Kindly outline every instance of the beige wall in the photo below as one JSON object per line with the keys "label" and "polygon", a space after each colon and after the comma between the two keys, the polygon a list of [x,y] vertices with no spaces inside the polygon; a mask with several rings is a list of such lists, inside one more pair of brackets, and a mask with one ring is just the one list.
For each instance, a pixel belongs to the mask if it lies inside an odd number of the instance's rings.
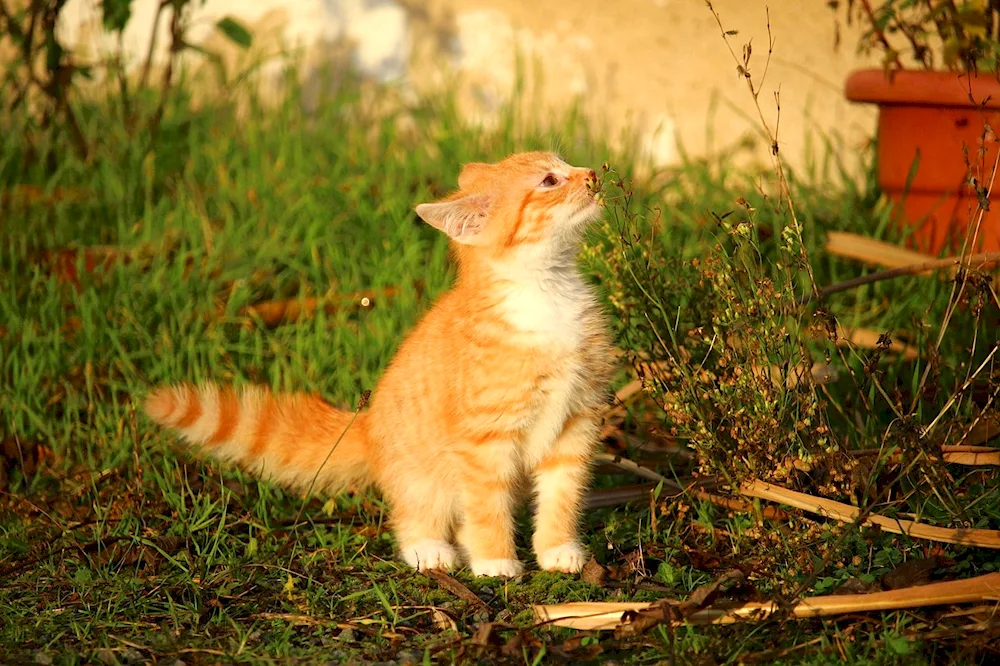
{"label": "beige wall", "polygon": [[[234,51],[213,33],[213,21],[229,14],[241,19],[256,32],[254,55],[269,59],[262,76],[273,77],[281,68],[280,54],[296,47],[303,49],[309,67],[334,54],[348,54],[356,67],[370,77],[422,90],[459,77],[467,112],[486,121],[510,90],[515,78],[514,55],[519,51],[543,71],[540,106],[578,100],[614,134],[628,126],[641,132],[648,155],[664,166],[678,161],[677,139],[696,157],[711,149],[706,135],[711,129],[717,149],[752,133],[758,122],[755,107],[714,19],[702,0],[209,0],[192,15],[191,40]],[[776,115],[773,92],[781,87],[781,153],[795,165],[804,163],[808,133],[837,134],[845,143],[842,153],[850,164],[874,129],[874,111],[846,103],[841,93],[846,74],[864,63],[856,56],[851,33],[845,31],[842,48],[834,50],[834,15],[821,0],[716,0],[715,5],[727,29],[740,31],[731,41],[738,56],[745,41],[753,40],[752,72],[758,81],[767,57],[768,34],[765,7],[769,7],[774,50],[759,102],[772,126]],[[96,30],[98,0],[72,0],[61,28],[66,39],[92,54],[115,47],[114,40]],[[157,0],[135,0],[124,46],[137,63],[146,52]],[[163,20],[157,48],[162,58],[167,42]]]}

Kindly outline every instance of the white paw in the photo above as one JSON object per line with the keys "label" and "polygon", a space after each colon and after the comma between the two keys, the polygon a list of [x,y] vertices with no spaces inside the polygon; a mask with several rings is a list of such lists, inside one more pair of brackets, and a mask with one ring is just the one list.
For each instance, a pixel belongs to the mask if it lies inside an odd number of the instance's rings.
{"label": "white paw", "polygon": [[588,558],[588,553],[579,543],[571,542],[548,549],[537,555],[538,565],[545,571],[558,571],[568,573],[577,573],[582,569]]}
{"label": "white paw", "polygon": [[513,559],[491,559],[473,561],[469,564],[473,574],[477,576],[514,577],[520,575],[523,571],[524,567],[520,561]]}
{"label": "white paw", "polygon": [[401,549],[401,553],[405,562],[419,571],[439,569],[449,570],[454,568],[457,558],[456,550],[448,543],[442,540],[424,539]]}

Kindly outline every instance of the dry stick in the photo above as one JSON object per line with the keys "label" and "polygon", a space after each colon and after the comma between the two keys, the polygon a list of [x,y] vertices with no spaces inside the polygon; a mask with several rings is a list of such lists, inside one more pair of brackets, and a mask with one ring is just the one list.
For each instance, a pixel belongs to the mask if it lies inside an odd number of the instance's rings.
{"label": "dry stick", "polygon": [[585,505],[588,510],[617,506],[640,500],[646,500],[655,489],[655,484],[636,484],[620,487],[590,491],[587,495]]}
{"label": "dry stick", "polygon": [[[907,275],[912,275],[954,266],[958,262],[962,261],[962,257],[955,256],[946,258],[880,271],[832,285],[819,290],[819,298],[825,297],[831,294],[849,290],[863,285]],[[969,256],[965,261],[969,263],[976,262],[982,262],[975,268],[981,268],[985,266],[1000,263],[1000,252],[987,252]],[[805,305],[815,298],[815,295],[811,294],[800,299],[799,305]]]}
{"label": "dry stick", "polygon": [[[889,532],[941,542],[1000,549],[1000,531],[993,530],[939,527],[908,520],[891,518],[877,514],[869,514],[861,523],[869,525],[876,525]],[[861,514],[861,510],[853,506],[787,489],[761,481],[751,480],[740,488],[741,493],[748,496],[781,503],[813,513],[845,522],[855,522]],[[622,457],[609,454],[599,454],[596,460],[633,473],[640,477],[659,482],[676,493],[691,492],[695,497],[732,510],[753,511],[754,507],[746,502],[733,498],[728,498],[703,491],[685,488],[655,471]],[[783,520],[789,517],[787,513],[773,507],[763,507],[763,517],[774,520]],[[957,458],[971,459],[975,456],[983,456],[982,461],[994,458],[987,452],[967,451],[951,453]],[[977,464],[994,464],[982,462]]]}
{"label": "dry stick", "polygon": [[[631,460],[620,456],[602,453],[597,456],[598,461],[614,466],[646,479],[660,483],[666,488],[677,494],[684,494],[689,493],[697,498],[731,510],[740,511],[755,511],[755,507],[750,503],[734,498],[728,498],[699,490],[685,487],[649,468],[638,464]],[[781,510],[773,507],[763,507],[761,512],[764,518],[772,520],[784,520],[788,518],[788,514]]]}
{"label": "dry stick", "polygon": [[470,605],[480,610],[489,610],[488,605],[467,587],[459,581],[442,571],[432,570],[422,572],[422,574],[435,581],[443,588],[447,590]]}
{"label": "dry stick", "polygon": [[[970,445],[941,446],[941,460],[946,463],[974,466],[983,465],[1000,465],[1000,450],[994,447]],[[872,448],[849,452],[850,455],[858,457],[869,456],[880,456],[884,453],[883,449]],[[903,461],[904,455],[901,451],[891,455],[887,460],[893,463],[899,463]]]}
{"label": "dry stick", "polygon": [[167,61],[161,77],[159,98],[157,106],[148,124],[150,139],[150,146],[154,145],[165,111],[176,61],[180,52],[185,46],[183,38],[184,29],[179,9],[174,5],[171,14],[169,31],[171,39]]}
{"label": "dry stick", "polygon": [[616,391],[615,398],[616,407],[623,403],[634,395],[642,391],[643,387],[643,382],[640,378],[629,382]]}
{"label": "dry stick", "polygon": [[[929,525],[914,521],[888,517],[871,513],[861,523],[867,525],[876,525],[888,532],[906,535],[910,537],[955,544],[996,549],[1000,549],[1000,531],[995,530],[960,528],[947,528]],[[741,493],[748,496],[781,503],[812,513],[844,522],[855,522],[861,515],[861,510],[853,506],[791,490],[761,481],[753,480],[743,484],[740,489]]]}
{"label": "dry stick", "polygon": [[888,269],[892,269],[933,260],[934,257],[898,246],[894,244],[853,233],[838,231],[828,231],[825,249],[825,253]]}
{"label": "dry stick", "polygon": [[943,453],[942,458],[944,462],[948,463],[972,466],[987,465],[1000,466],[1000,453],[995,448],[991,451],[959,452]]}
{"label": "dry stick", "polygon": [[633,396],[639,393],[643,390],[643,383],[641,379],[637,379],[629,382],[616,391],[614,402],[605,409],[604,416],[604,423],[599,434],[599,438],[603,440],[614,435],[620,428],[609,420],[614,417],[622,416],[627,412],[625,402]]}
{"label": "dry stick", "polygon": [[[791,617],[806,618],[838,615],[869,611],[884,611],[973,602],[994,601],[1000,598],[1000,573],[992,573],[963,580],[949,581],[883,592],[845,595],[828,595],[803,599],[787,609]],[[612,630],[623,625],[625,612],[640,612],[653,607],[655,603],[623,603],[577,602],[551,605],[539,605],[532,607],[537,621],[559,626],[585,630]],[[783,610],[780,604],[772,602],[751,602],[733,606],[718,605],[695,613],[683,620],[676,620],[671,624],[729,624],[742,620],[759,621]]]}

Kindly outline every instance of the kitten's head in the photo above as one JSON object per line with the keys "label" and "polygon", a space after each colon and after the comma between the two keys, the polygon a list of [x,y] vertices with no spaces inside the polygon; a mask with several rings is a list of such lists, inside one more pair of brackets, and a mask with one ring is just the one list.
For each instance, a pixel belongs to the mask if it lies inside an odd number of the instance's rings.
{"label": "kitten's head", "polygon": [[459,174],[459,190],[440,201],[416,205],[416,212],[424,221],[447,234],[455,242],[463,246],[486,249],[491,256],[542,256],[563,255],[576,249],[583,228],[600,216],[600,206],[595,199],[593,188],[597,176],[592,169],[569,166],[555,154],[543,152],[517,153],[495,164],[468,163]]}

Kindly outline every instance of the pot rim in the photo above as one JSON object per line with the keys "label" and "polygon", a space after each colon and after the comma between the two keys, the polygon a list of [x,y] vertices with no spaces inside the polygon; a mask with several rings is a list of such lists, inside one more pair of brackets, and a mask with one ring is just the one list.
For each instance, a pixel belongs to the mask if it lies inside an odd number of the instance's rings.
{"label": "pot rim", "polygon": [[881,105],[1000,109],[1000,81],[995,74],[983,72],[976,74],[949,71],[903,70],[894,72],[892,80],[888,78],[884,70],[871,68],[853,71],[848,77],[845,84],[845,96],[849,101],[875,103]]}

